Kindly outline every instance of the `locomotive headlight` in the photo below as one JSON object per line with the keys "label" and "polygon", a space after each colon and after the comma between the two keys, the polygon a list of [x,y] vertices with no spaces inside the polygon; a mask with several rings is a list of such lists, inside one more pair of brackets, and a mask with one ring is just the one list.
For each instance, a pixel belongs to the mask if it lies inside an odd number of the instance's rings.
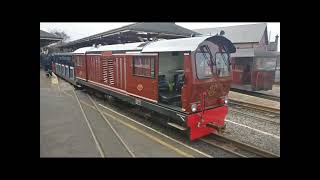
{"label": "locomotive headlight", "polygon": [[224,104],[228,104],[228,97],[226,95],[223,99]]}
{"label": "locomotive headlight", "polygon": [[195,112],[197,109],[197,104],[192,104],[191,107],[192,112]]}

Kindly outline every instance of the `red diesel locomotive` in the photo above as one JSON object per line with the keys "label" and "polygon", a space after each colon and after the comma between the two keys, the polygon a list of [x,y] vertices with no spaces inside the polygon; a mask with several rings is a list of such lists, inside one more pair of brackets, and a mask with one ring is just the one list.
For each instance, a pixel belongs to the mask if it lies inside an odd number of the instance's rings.
{"label": "red diesel locomotive", "polygon": [[234,53],[236,50],[233,44],[226,38],[217,34],[216,36],[207,36],[167,40],[110,45],[95,47],[89,47],[81,48],[73,52],[73,57],[75,77],[75,83],[81,86],[98,90],[107,96],[111,96],[148,109],[169,117],[165,123],[169,125],[188,132],[190,140],[194,140],[201,137],[220,130],[225,127],[224,120],[228,112],[227,101],[227,96],[230,88],[231,78],[230,53]]}

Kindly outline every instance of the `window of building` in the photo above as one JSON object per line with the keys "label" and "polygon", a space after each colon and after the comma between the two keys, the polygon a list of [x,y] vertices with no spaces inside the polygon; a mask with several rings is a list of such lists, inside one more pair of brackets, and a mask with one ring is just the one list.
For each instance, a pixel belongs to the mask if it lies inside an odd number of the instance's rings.
{"label": "window of building", "polygon": [[257,59],[256,57],[255,65],[255,69],[260,70],[275,70],[276,68],[276,58],[268,57],[258,57]]}
{"label": "window of building", "polygon": [[148,77],[154,78],[155,76],[155,57],[149,56],[137,56],[133,57],[133,75]]}

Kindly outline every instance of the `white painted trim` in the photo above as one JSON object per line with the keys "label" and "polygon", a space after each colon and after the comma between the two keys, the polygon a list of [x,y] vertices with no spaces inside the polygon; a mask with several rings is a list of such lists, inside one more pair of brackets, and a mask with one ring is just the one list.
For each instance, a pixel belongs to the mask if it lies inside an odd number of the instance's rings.
{"label": "white painted trim", "polygon": [[137,54],[111,54],[114,55],[119,55],[126,56],[130,55],[135,56],[158,56],[158,54],[156,53],[141,53]]}
{"label": "white painted trim", "polygon": [[156,103],[158,103],[158,101],[151,99],[141,96],[127,92],[129,95],[137,97],[143,99]]}
{"label": "white painted trim", "polygon": [[87,80],[76,76],[76,78],[86,81]]}
{"label": "white painted trim", "polygon": [[142,52],[140,51],[129,51],[124,53],[128,54],[138,54]]}
{"label": "white painted trim", "polygon": [[119,91],[125,93],[126,96],[127,94],[127,92],[121,89],[112,87],[104,84],[98,83],[94,81],[88,80],[88,82],[101,86],[111,89],[111,90],[116,92]]}

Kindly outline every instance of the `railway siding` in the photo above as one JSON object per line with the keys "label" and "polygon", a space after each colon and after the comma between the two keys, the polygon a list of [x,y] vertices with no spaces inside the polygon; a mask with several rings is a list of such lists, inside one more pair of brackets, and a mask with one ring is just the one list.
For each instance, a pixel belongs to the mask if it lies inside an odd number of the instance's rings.
{"label": "railway siding", "polygon": [[280,111],[280,102],[270,100],[253,96],[248,95],[231,91],[229,93],[229,98],[230,100],[242,103],[245,103],[261,107],[265,107],[270,109],[274,109],[276,111]]}

